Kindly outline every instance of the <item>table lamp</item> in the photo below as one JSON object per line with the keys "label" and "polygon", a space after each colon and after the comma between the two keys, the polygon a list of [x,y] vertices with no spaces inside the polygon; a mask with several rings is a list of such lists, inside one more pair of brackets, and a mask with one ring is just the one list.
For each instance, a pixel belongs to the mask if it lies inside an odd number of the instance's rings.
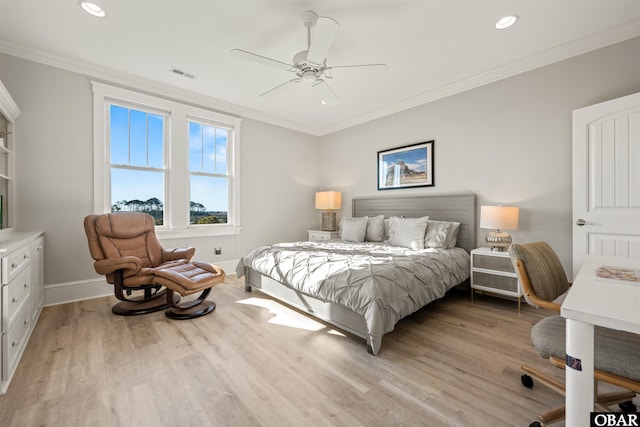
{"label": "table lamp", "polygon": [[495,251],[504,251],[510,246],[512,239],[510,235],[502,230],[518,230],[519,211],[519,207],[495,206],[481,206],[480,221],[480,228],[489,229],[495,229],[486,236],[486,243]]}
{"label": "table lamp", "polygon": [[323,209],[321,231],[336,231],[336,216],[335,212],[331,212],[332,209],[341,209],[341,193],[334,191],[316,192],[315,205],[316,209]]}

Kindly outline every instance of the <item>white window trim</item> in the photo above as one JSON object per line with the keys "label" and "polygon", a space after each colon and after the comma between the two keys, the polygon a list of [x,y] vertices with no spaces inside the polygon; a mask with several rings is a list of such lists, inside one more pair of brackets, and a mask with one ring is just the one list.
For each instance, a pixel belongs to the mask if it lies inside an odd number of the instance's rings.
{"label": "white window trim", "polygon": [[168,224],[163,227],[158,227],[156,231],[158,238],[177,238],[203,236],[239,234],[241,230],[240,221],[240,172],[239,149],[241,119],[212,111],[98,82],[92,81],[93,98],[94,144],[94,213],[107,213],[111,212],[109,169],[107,165],[108,154],[106,101],[110,100],[139,105],[169,112],[171,120],[167,127],[171,147],[167,160],[173,168],[176,162],[182,162],[186,173],[181,177],[171,174],[169,185],[169,194],[164,204],[183,203],[185,198],[188,207],[189,192],[184,190],[188,188],[188,139],[182,147],[174,143],[189,134],[186,129],[188,117],[200,117],[209,121],[213,120],[233,129],[229,158],[230,193],[228,224],[215,224],[207,226],[190,226],[188,218],[173,218],[169,209],[166,218]]}

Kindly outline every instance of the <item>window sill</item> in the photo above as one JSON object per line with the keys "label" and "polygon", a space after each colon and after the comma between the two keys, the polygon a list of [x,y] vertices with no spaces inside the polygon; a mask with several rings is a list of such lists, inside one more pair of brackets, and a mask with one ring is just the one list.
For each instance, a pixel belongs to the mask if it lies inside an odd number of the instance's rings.
{"label": "window sill", "polygon": [[211,236],[234,235],[240,234],[242,227],[238,226],[224,226],[220,227],[212,227],[192,228],[176,230],[156,230],[157,239],[176,239],[183,238],[204,237]]}

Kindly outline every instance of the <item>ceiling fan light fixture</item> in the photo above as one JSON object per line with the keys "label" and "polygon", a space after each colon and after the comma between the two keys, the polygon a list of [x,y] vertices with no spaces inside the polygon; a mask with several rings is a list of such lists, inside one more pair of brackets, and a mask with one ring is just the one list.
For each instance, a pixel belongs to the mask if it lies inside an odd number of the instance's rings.
{"label": "ceiling fan light fixture", "polygon": [[98,5],[94,3],[80,0],[79,3],[83,10],[87,13],[93,16],[99,17],[101,18],[106,16],[106,12]]}
{"label": "ceiling fan light fixture", "polygon": [[515,24],[515,22],[519,19],[518,15],[510,15],[502,17],[495,25],[495,28],[499,30],[507,29],[508,28]]}
{"label": "ceiling fan light fixture", "polygon": [[[302,82],[309,84],[314,88],[316,99],[323,105],[331,107],[340,103],[339,99],[324,79],[332,79],[334,74],[328,70],[352,70],[361,75],[360,71],[376,71],[387,70],[387,66],[383,64],[370,64],[346,65],[331,67],[327,67],[327,60],[326,56],[332,45],[337,32],[340,26],[338,22],[328,17],[319,17],[314,11],[304,11],[303,17],[307,31],[307,50],[300,51],[293,56],[292,65],[257,54],[240,49],[233,49],[229,51],[235,56],[294,73],[296,77],[278,85],[258,96],[262,98],[267,98],[275,95]],[[312,26],[314,30],[312,36]]]}

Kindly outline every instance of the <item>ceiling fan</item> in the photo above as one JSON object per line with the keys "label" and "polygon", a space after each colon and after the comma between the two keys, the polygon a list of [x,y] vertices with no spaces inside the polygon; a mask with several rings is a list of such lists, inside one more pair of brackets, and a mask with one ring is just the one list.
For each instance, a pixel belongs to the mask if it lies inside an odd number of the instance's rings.
{"label": "ceiling fan", "polygon": [[[307,49],[294,55],[291,64],[239,49],[234,49],[230,52],[239,57],[294,73],[296,77],[281,84],[261,94],[260,97],[269,97],[277,94],[291,87],[306,81],[316,90],[320,97],[321,103],[328,106],[337,105],[340,101],[324,79],[331,79],[344,71],[354,71],[358,73],[376,71],[387,71],[387,64],[368,64],[335,66],[327,67],[326,56],[333,43],[334,39],[339,28],[339,23],[330,17],[319,17],[315,12],[308,10],[303,12],[304,23],[307,30]],[[312,39],[311,35],[311,28],[315,26]]]}

